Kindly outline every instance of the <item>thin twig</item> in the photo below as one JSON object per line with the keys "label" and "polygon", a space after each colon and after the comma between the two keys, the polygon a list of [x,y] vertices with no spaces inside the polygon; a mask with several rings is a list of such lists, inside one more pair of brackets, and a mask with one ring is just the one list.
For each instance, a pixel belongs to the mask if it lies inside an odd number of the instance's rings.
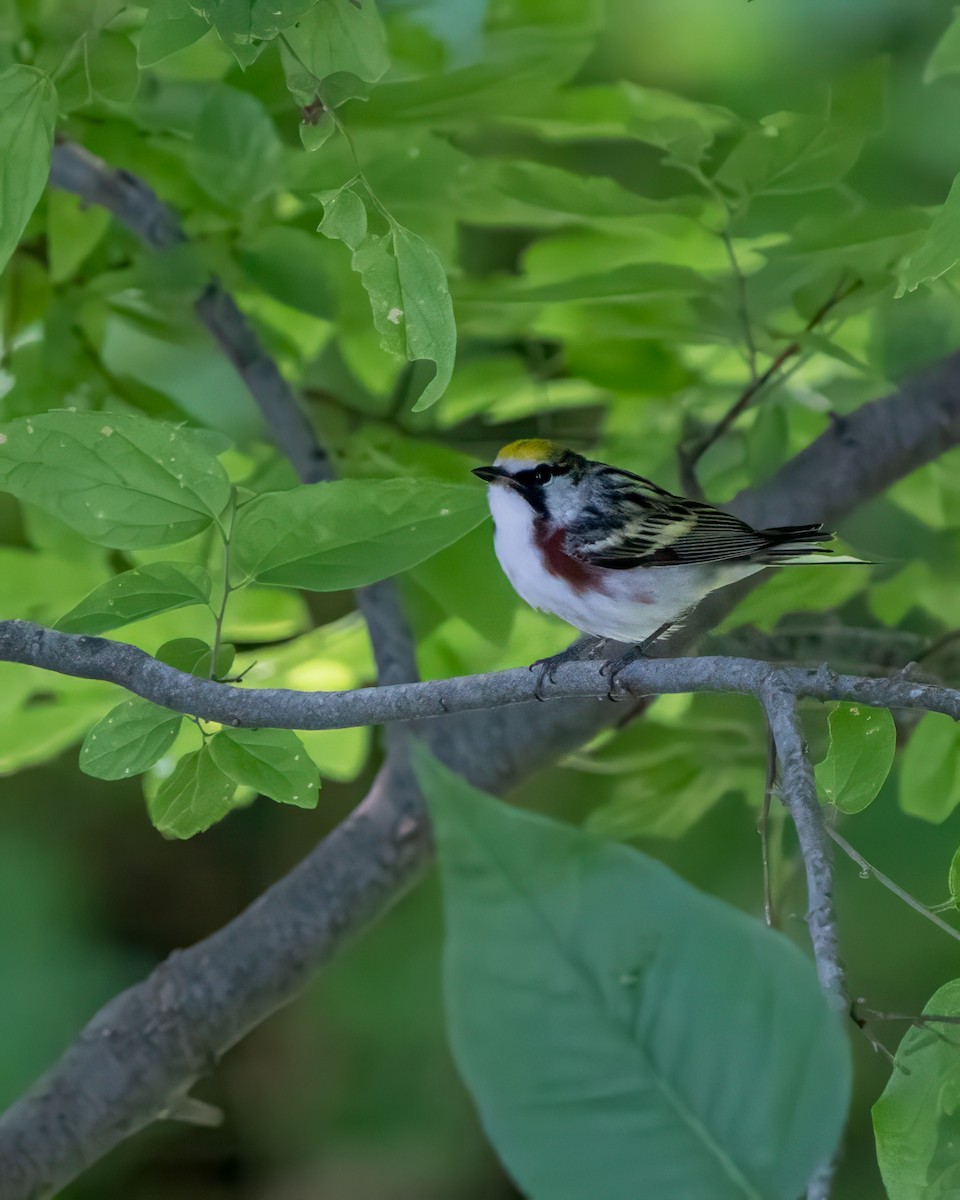
{"label": "thin twig", "polygon": [[960,941],[960,932],[946,922],[929,908],[906,891],[867,860],[844,838],[833,827],[827,826],[827,832],[836,844],[855,862],[860,866],[861,870],[868,873],[910,907],[953,938]]}
{"label": "thin twig", "polygon": [[[801,351],[802,347],[800,340],[794,340],[781,350],[762,373],[753,378],[734,403],[708,434],[693,445],[680,451],[681,468],[686,488],[690,489],[690,481],[696,479],[695,469],[700,459],[730,428],[752,401],[777,375],[786,362]],[[813,332],[827,314],[862,285],[862,281],[857,279],[846,285],[839,284],[824,303],[813,314],[804,327],[804,333]]]}
{"label": "thin twig", "polygon": [[758,379],[757,362],[757,349],[753,333],[746,278],[737,257],[731,233],[728,213],[728,221],[721,232],[720,236],[725,248],[735,280],[738,294],[737,310],[743,334],[746,353],[746,359],[750,374],[750,385],[756,385]]}

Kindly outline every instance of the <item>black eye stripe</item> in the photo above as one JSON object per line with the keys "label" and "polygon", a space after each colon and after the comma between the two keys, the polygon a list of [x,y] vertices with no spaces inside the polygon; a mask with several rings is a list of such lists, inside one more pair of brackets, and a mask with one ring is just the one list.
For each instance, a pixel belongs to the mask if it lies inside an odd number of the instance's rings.
{"label": "black eye stripe", "polygon": [[553,468],[547,464],[540,464],[535,467],[519,471],[513,476],[514,480],[522,486],[540,486],[548,482],[554,474]]}

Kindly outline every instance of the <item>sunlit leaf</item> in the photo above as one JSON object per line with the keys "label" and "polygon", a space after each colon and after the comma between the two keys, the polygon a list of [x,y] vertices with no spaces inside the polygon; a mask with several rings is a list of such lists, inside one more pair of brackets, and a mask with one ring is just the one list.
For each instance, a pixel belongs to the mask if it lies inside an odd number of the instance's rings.
{"label": "sunlit leaf", "polygon": [[53,411],[0,424],[0,490],[41,507],[84,536],[103,545],[123,549],[174,544],[204,530],[225,511],[231,491],[227,476],[209,448],[214,442],[209,435],[131,414]]}
{"label": "sunlit leaf", "polygon": [[30,66],[14,64],[0,74],[0,272],[5,267],[42,193],[48,176],[57,108],[57,94],[53,84],[46,74]]}
{"label": "sunlit leaf", "polygon": [[410,568],[458,539],[486,517],[486,505],[482,490],[424,480],[399,479],[391,480],[341,480],[261,495],[239,509],[234,536],[233,562],[237,571],[260,582],[327,591],[359,587]]}
{"label": "sunlit leaf", "polygon": [[122,573],[107,581],[57,621],[56,628],[72,633],[98,634],[161,612],[209,602],[212,586],[210,576],[204,568],[187,564],[153,563]]}
{"label": "sunlit leaf", "polygon": [[231,811],[237,784],[220,770],[213,760],[209,747],[205,745],[199,750],[190,752],[181,758],[171,774],[160,783],[147,805],[151,820],[160,832],[181,839],[188,838],[207,829]]}
{"label": "sunlit leaf", "polygon": [[856,813],[867,807],[877,796],[892,766],[896,748],[896,729],[889,710],[871,708],[861,704],[836,703],[828,714],[830,739],[827,755],[815,768],[817,785],[822,797],[843,812]]}
{"label": "sunlit leaf", "polygon": [[293,731],[280,729],[249,730],[224,728],[209,741],[209,749],[214,763],[238,785],[248,786],[278,802],[305,808],[315,807],[318,799],[319,773],[302,742]]}
{"label": "sunlit leaf", "polygon": [[344,201],[343,192],[355,191],[352,183],[340,191],[320,195],[326,209],[333,206],[333,219],[328,222],[326,216],[319,228],[326,235],[346,241],[353,251],[352,262],[370,299],[373,319],[383,349],[405,361],[429,360],[435,364],[435,375],[422,390],[413,411],[429,407],[442,395],[452,375],[456,351],[457,334],[446,275],[441,261],[428,243],[387,215],[387,232],[380,236],[364,229],[355,201]]}
{"label": "sunlit leaf", "polygon": [[87,733],[80,751],[79,766],[85,774],[101,779],[114,780],[140,774],[156,763],[172,745],[180,729],[183,717],[144,699],[133,698],[118,705]]}
{"label": "sunlit leaf", "polygon": [[821,119],[790,113],[779,113],[766,118],[759,129],[751,130],[733,149],[716,174],[717,183],[739,195],[768,194],[786,194],[813,190],[839,182],[853,166],[863,146],[863,132],[847,125],[825,122]]}

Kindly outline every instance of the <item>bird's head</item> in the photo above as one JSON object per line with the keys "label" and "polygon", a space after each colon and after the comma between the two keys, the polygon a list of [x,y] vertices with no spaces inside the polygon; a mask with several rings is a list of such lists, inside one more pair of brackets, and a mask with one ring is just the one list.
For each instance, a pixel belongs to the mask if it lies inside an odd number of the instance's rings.
{"label": "bird's head", "polygon": [[539,516],[560,522],[578,508],[577,497],[588,461],[581,456],[544,439],[524,439],[510,443],[501,449],[492,465],[473,468],[473,473],[494,487],[502,487],[521,496]]}

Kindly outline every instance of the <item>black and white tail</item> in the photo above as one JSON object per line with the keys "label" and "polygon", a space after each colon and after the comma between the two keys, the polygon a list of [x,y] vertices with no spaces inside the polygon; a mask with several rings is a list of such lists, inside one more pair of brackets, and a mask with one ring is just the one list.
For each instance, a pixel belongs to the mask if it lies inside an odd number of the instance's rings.
{"label": "black and white tail", "polygon": [[756,561],[779,565],[797,565],[822,563],[862,563],[866,561],[850,556],[837,555],[819,543],[835,539],[836,534],[831,531],[824,531],[822,523],[796,526],[776,527],[757,531],[767,542],[765,547],[751,556]]}

